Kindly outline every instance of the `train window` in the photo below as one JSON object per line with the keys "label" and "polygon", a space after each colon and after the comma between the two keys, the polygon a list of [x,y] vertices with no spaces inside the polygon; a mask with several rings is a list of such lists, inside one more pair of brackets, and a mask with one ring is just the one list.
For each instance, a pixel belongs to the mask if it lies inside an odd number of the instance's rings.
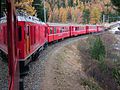
{"label": "train window", "polygon": [[64,28],[63,26],[60,30],[60,33],[64,32]]}
{"label": "train window", "polygon": [[57,32],[56,27],[54,27],[54,34]]}
{"label": "train window", "polygon": [[45,38],[47,34],[47,30],[48,30],[46,26],[45,29]]}
{"label": "train window", "polygon": [[64,31],[67,32],[68,32],[68,28],[66,26]]}
{"label": "train window", "polygon": [[27,26],[27,31],[28,29],[27,34],[29,37],[29,32],[30,28],[31,27]]}
{"label": "train window", "polygon": [[52,26],[50,29],[50,34],[52,34]]}
{"label": "train window", "polygon": [[65,28],[63,26],[62,28],[62,32],[64,32]]}
{"label": "train window", "polygon": [[36,31],[34,26],[34,45],[36,42]]}
{"label": "train window", "polygon": [[60,33],[62,33],[62,29],[60,29]]}
{"label": "train window", "polygon": [[6,35],[5,30],[6,32],[5,28],[6,29],[5,25],[3,28],[4,32],[3,30],[4,40],[4,44],[6,44]]}
{"label": "train window", "polygon": [[79,27],[75,27],[75,31],[78,31],[79,29]]}
{"label": "train window", "polygon": [[21,28],[22,30],[21,26],[18,26],[18,41],[21,41],[22,39],[22,31]]}
{"label": "train window", "polygon": [[2,27],[0,27],[0,32],[2,32]]}

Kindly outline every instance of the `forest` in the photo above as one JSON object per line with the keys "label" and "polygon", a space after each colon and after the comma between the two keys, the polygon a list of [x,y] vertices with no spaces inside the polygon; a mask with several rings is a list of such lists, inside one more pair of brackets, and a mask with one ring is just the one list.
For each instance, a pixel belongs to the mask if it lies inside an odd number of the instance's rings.
{"label": "forest", "polygon": [[[15,3],[15,5],[18,13],[19,12],[25,12],[29,15],[31,15],[36,16],[43,21],[44,21],[44,8],[45,6],[45,10],[47,21],[47,22],[68,23],[88,24],[98,24],[103,22],[103,18],[104,19],[104,21],[112,22],[108,19],[111,17],[116,17],[120,14],[116,12],[115,8],[114,8],[112,3],[115,3],[110,1],[115,1],[113,0],[80,0],[17,0]],[[1,9],[5,12],[4,5],[5,7],[4,3]],[[5,1],[5,0],[2,0],[2,2],[6,2]],[[116,19],[112,18],[115,19],[111,21],[113,21]]]}

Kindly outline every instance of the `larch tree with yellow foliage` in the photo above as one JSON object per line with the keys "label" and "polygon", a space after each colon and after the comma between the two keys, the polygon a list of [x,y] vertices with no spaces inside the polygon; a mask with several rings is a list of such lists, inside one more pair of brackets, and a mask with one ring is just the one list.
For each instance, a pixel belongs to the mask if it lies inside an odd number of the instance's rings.
{"label": "larch tree with yellow foliage", "polygon": [[18,10],[22,10],[28,14],[31,15],[35,15],[36,11],[34,7],[32,6],[33,0],[22,0],[20,1],[15,3],[15,5],[17,9]]}
{"label": "larch tree with yellow foliage", "polygon": [[91,17],[90,18],[90,22],[93,24],[95,24],[99,22],[100,20],[101,15],[101,11],[98,9],[100,8],[94,7],[91,9],[90,15]]}

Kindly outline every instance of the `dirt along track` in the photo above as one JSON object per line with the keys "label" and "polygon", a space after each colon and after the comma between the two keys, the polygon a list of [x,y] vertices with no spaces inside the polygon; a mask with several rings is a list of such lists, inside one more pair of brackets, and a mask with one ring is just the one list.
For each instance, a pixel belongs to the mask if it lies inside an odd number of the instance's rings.
{"label": "dirt along track", "polygon": [[[55,56],[56,56],[57,52],[67,45],[71,44],[78,41],[78,40],[82,40],[88,37],[86,36],[88,35],[83,35],[85,36],[80,36],[72,38],[69,38],[64,40],[57,43],[51,44],[43,51],[41,53],[38,60],[34,61],[35,62],[30,63],[30,70],[29,75],[26,76],[24,80],[24,86],[25,90],[48,90],[52,90],[52,87],[55,85],[51,86],[50,86],[49,85],[53,84],[50,82],[52,81],[49,81],[49,78],[48,80],[48,82],[43,82],[46,81],[44,80],[50,77],[47,76],[46,76],[48,73],[51,78],[52,74],[51,70],[54,68],[52,66],[56,65],[54,64],[56,63],[52,60],[56,60],[54,59],[50,59]],[[43,85],[47,85],[49,86],[48,88],[46,88],[48,87],[44,88],[45,86]],[[47,69],[48,67],[48,71]],[[51,89],[49,88],[51,87]]]}

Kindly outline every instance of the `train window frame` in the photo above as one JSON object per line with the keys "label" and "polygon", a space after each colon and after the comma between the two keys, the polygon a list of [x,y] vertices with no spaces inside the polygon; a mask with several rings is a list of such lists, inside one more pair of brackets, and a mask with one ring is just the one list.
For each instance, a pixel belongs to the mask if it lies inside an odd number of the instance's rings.
{"label": "train window frame", "polygon": [[6,28],[7,27],[3,26],[3,31],[4,29],[3,33],[4,37],[4,44],[6,44]]}
{"label": "train window frame", "polygon": [[60,29],[60,33],[64,32],[64,27],[61,27]]}
{"label": "train window frame", "polygon": [[18,26],[18,40],[19,42],[22,41],[22,27],[20,26]]}
{"label": "train window frame", "polygon": [[45,38],[47,35],[48,28],[46,27],[45,27]]}
{"label": "train window frame", "polygon": [[27,36],[31,35],[30,34],[30,26],[27,26]]}
{"label": "train window frame", "polygon": [[2,32],[2,27],[0,27],[0,32]]}
{"label": "train window frame", "polygon": [[75,27],[75,31],[79,31],[79,27]]}
{"label": "train window frame", "polygon": [[60,29],[60,33],[62,33],[62,29]]}
{"label": "train window frame", "polygon": [[57,30],[55,26],[54,28],[54,34],[58,33],[57,32]]}
{"label": "train window frame", "polygon": [[34,45],[36,42],[36,27],[34,25]]}
{"label": "train window frame", "polygon": [[53,34],[53,29],[54,28],[50,27],[50,34]]}

